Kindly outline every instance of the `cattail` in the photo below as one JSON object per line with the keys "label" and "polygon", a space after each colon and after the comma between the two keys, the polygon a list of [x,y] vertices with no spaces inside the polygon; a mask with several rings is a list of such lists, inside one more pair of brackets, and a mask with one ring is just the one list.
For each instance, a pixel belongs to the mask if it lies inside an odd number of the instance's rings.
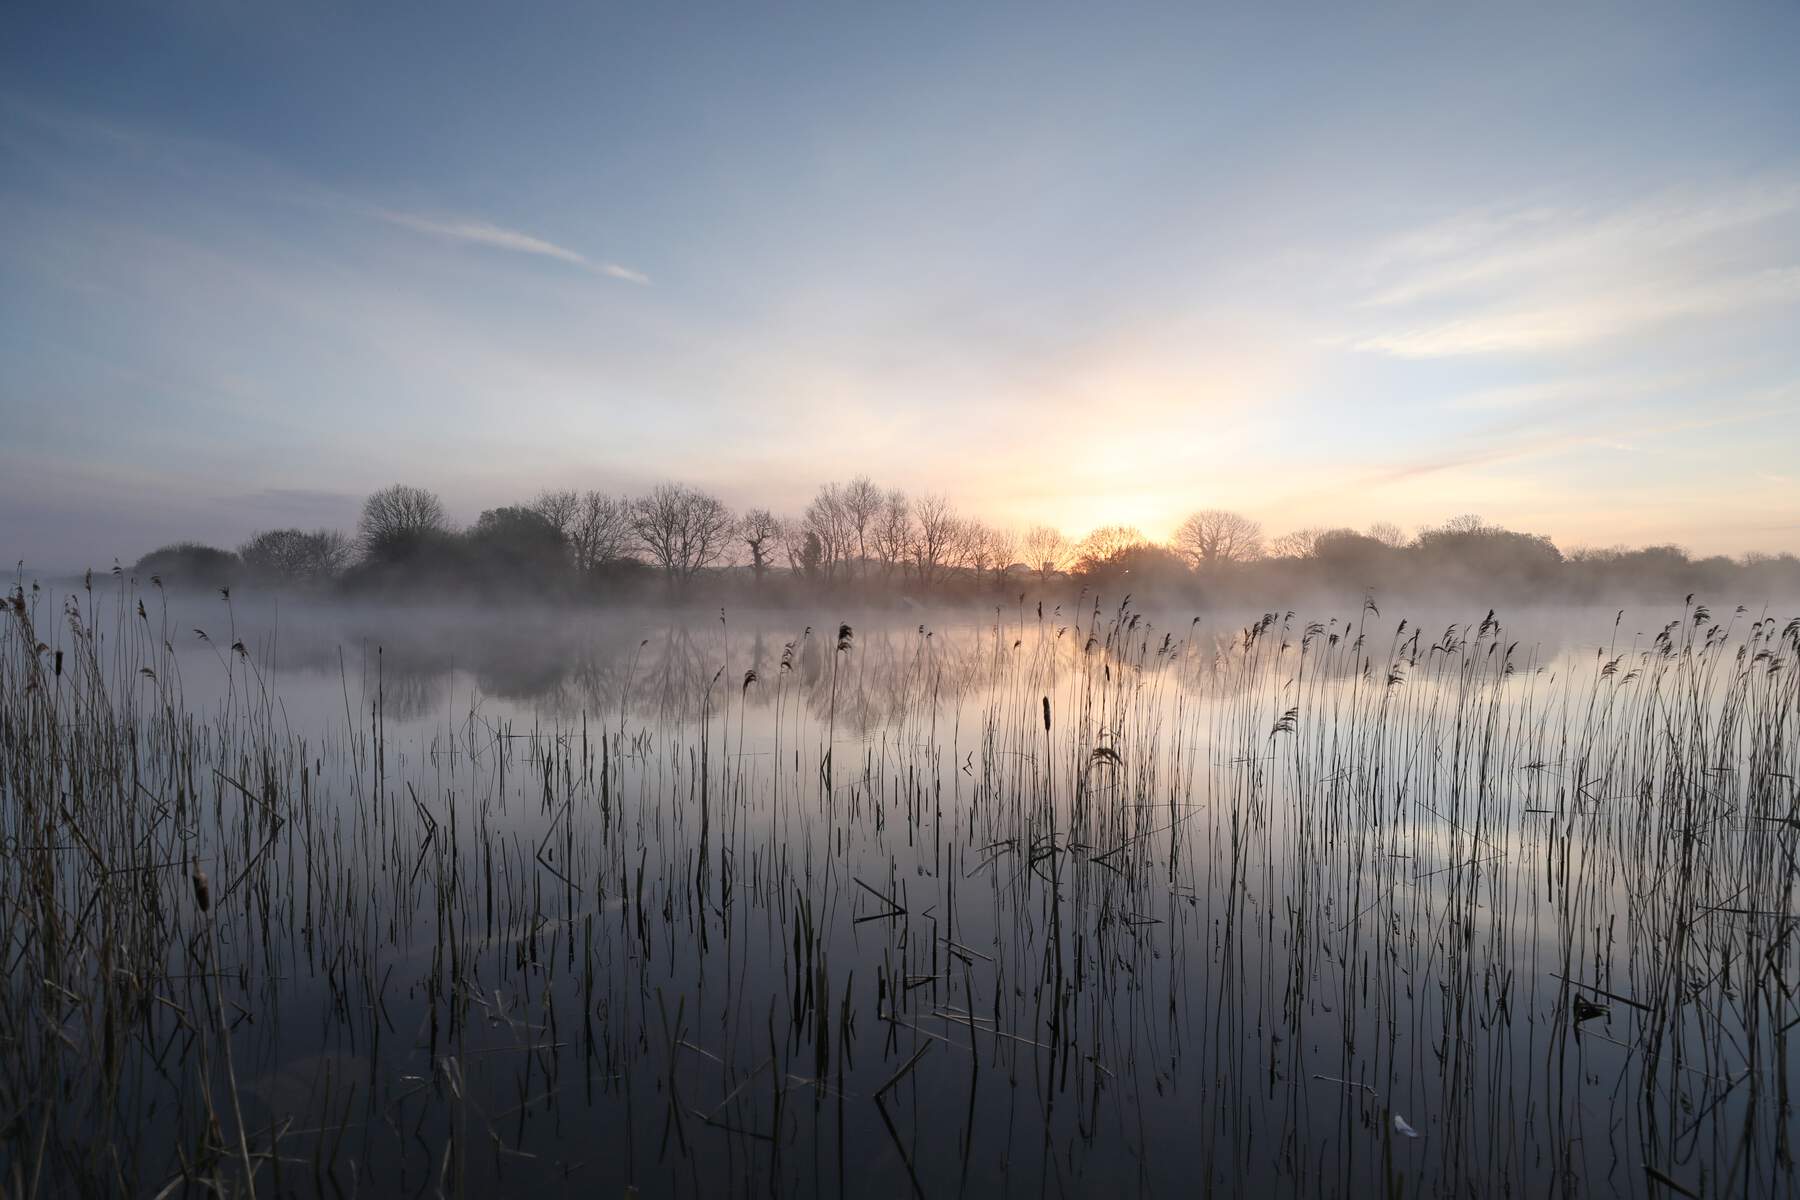
{"label": "cattail", "polygon": [[197,905],[203,914],[210,909],[210,891],[208,878],[196,859],[191,863],[191,879]]}
{"label": "cattail", "polygon": [[1044,729],[1047,734],[1051,731],[1051,706],[1049,697],[1046,695],[1042,698],[1043,718]]}

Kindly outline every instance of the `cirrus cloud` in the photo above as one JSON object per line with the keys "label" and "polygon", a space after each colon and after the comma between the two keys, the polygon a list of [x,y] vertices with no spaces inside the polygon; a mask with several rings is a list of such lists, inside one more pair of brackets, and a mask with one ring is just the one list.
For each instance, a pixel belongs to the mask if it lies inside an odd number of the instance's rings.
{"label": "cirrus cloud", "polygon": [[1335,343],[1402,359],[1560,352],[1682,320],[1707,320],[1780,309],[1800,301],[1800,183],[1785,179],[1649,198],[1611,206],[1530,204],[1510,210],[1468,213],[1390,239],[1365,260],[1371,288],[1352,308],[1362,329]]}
{"label": "cirrus cloud", "polygon": [[383,220],[415,232],[445,240],[555,259],[607,277],[643,286],[652,282],[643,272],[613,262],[596,261],[578,252],[541,238],[479,220],[461,219],[442,219],[407,213],[383,211],[379,214]]}

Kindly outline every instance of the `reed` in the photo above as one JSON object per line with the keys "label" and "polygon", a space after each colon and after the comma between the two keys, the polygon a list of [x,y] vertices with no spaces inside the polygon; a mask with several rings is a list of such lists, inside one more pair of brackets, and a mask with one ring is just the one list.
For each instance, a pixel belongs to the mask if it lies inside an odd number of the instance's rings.
{"label": "reed", "polygon": [[446,712],[379,646],[342,658],[342,713],[292,727],[271,658],[221,595],[203,635],[123,578],[61,598],[16,586],[0,633],[0,1175],[6,1195],[590,1192],[1233,1192],[1543,1194],[1672,1189],[1695,1195],[1781,1196],[1793,1189],[1790,1037],[1800,1022],[1794,927],[1800,811],[1800,622],[1687,606],[1642,641],[1616,629],[1592,657],[1524,645],[1494,616],[1432,632],[1375,608],[1316,620],[1272,612],[1238,629],[1158,624],[1128,603],[995,610],[990,624],[795,637],[772,664],[741,629],[673,630],[577,674],[583,684],[532,709],[479,698]]}

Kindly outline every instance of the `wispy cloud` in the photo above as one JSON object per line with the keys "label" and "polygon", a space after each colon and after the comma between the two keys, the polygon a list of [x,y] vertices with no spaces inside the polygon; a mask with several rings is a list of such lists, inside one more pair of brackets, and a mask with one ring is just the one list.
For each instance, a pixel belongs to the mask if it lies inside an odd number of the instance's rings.
{"label": "wispy cloud", "polygon": [[1672,282],[1660,291],[1622,289],[1616,292],[1595,292],[1511,308],[1496,308],[1468,317],[1432,322],[1358,339],[1353,348],[1410,358],[1547,351],[1564,349],[1681,318],[1712,316],[1800,301],[1800,267],[1759,271],[1707,281]]}
{"label": "wispy cloud", "polygon": [[[1307,474],[1303,485],[1271,497],[1262,511],[1295,514],[1292,524],[1316,523],[1320,512],[1344,512],[1347,498],[1376,499],[1375,513],[1393,512],[1396,504],[1409,505],[1415,514],[1426,503],[1445,514],[1472,509],[1494,515],[1478,498],[1505,497],[1500,511],[1514,512],[1567,507],[1569,524],[1537,529],[1557,537],[1663,539],[1678,531],[1649,522],[1641,531],[1612,525],[1613,516],[1589,525],[1595,515],[1569,503],[1569,479],[1621,455],[1640,462],[1647,456],[1668,460],[1711,430],[1789,420],[1796,414],[1793,390],[1775,389],[1748,396],[1728,409],[1625,424],[1615,412],[1572,412],[1567,423],[1528,417],[1380,462],[1332,465]],[[1696,510],[1709,505],[1768,505],[1740,474],[1733,487],[1693,493],[1685,502]],[[1758,483],[1780,493],[1777,477],[1759,476]],[[1529,466],[1555,460],[1564,460],[1554,471]],[[1705,531],[1700,541],[1716,538],[1716,531]]]}
{"label": "wispy cloud", "polygon": [[651,281],[644,273],[613,262],[596,261],[576,251],[535,236],[477,220],[432,218],[416,214],[384,211],[379,214],[386,221],[418,233],[460,243],[485,246],[517,253],[546,257],[570,264],[603,276],[639,285],[648,285]]}
{"label": "wispy cloud", "polygon": [[1679,370],[1668,368],[1653,371],[1632,368],[1568,373],[1532,382],[1484,386],[1449,397],[1442,406],[1447,412],[1490,413],[1568,409],[1591,409],[1597,405],[1618,405],[1666,397],[1685,390],[1717,388],[1724,373],[1717,368]]}
{"label": "wispy cloud", "polygon": [[1671,195],[1606,208],[1544,205],[1465,214],[1392,238],[1367,259],[1367,290],[1354,307],[1361,330],[1338,341],[1355,349],[1405,358],[1557,352],[1682,320],[1714,318],[1800,302],[1800,183],[1784,180],[1702,194]]}
{"label": "wispy cloud", "polygon": [[651,281],[646,274],[615,263],[605,263],[600,265],[600,271],[607,276],[640,285],[649,285]]}
{"label": "wispy cloud", "polygon": [[1689,256],[1700,244],[1747,231],[1800,214],[1800,182],[1785,180],[1724,189],[1709,194],[1669,194],[1616,207],[1531,205],[1498,211],[1463,214],[1389,240],[1376,253],[1376,268],[1398,274],[1368,299],[1370,305],[1399,305],[1435,296],[1467,291],[1481,285],[1557,273],[1575,266],[1613,269]]}

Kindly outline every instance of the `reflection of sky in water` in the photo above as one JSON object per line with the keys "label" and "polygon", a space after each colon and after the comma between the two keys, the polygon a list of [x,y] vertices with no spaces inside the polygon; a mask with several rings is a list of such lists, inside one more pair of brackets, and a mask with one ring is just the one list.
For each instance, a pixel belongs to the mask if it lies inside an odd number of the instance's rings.
{"label": "reflection of sky in water", "polygon": [[[538,614],[296,620],[274,637],[242,617],[293,731],[324,746],[315,822],[332,823],[337,884],[368,913],[303,953],[283,926],[275,956],[291,960],[280,1022],[244,1034],[252,1105],[318,1115],[349,1086],[436,1130],[448,1070],[540,1165],[492,1165],[495,1181],[568,1177],[595,1186],[655,1178],[703,1189],[774,1165],[759,1131],[777,1119],[768,1059],[786,1063],[786,1151],[827,1161],[819,1177],[781,1167],[790,1190],[834,1192],[838,1157],[903,1189],[909,1164],[930,1187],[1093,1190],[1263,1187],[1360,1195],[1390,1171],[1425,1189],[1506,1179],[1518,1191],[1598,1181],[1657,1147],[1656,1103],[1708,1109],[1730,1129],[1770,1128],[1718,1048],[1769,1043],[1714,992],[1673,1021],[1693,1068],[1646,1077],[1638,1014],[1623,1002],[1568,1040],[1560,975],[1635,999],[1668,994],[1666,930],[1766,874],[1775,839],[1739,820],[1718,822],[1687,893],[1673,887],[1674,819],[1630,781],[1676,784],[1655,762],[1658,662],[1629,654],[1610,675],[1592,649],[1612,638],[1613,612],[1570,617],[1554,642],[1456,628],[1474,647],[1431,650],[1446,622],[1411,640],[1372,620],[1359,651],[1342,618],[1308,639],[1301,619],[1266,630],[1245,653],[1242,626],[1146,621],[1129,630],[1004,609],[995,620],[863,620],[843,653],[832,620],[631,622]],[[656,1166],[668,1083],[739,1134],[700,1123],[686,1135],[741,1166]],[[326,956],[334,943],[379,967],[379,1026],[336,1020]],[[348,777],[346,746],[362,746],[380,693],[389,799],[374,830]],[[189,636],[181,657],[191,701],[223,704],[222,660]],[[866,1099],[921,1045],[897,1142]],[[1048,945],[1061,923],[1072,1061],[1054,1057]],[[807,987],[827,989],[834,1022],[826,1083],[815,1086]],[[417,1149],[365,1132],[362,1151],[385,1170],[425,1170]],[[1744,812],[1758,784],[1748,769],[1704,781]],[[452,929],[438,930],[432,900],[445,878],[461,891]],[[453,1055],[449,1014],[430,1003],[426,978],[460,996]],[[1723,914],[1702,932],[1721,948],[1752,919]],[[1393,1112],[1425,1137],[1389,1147]],[[1054,797],[1060,854],[1049,854],[1044,796]],[[1722,667],[1701,680],[1711,706],[1733,675]],[[438,835],[455,816],[462,849],[450,857]],[[795,954],[804,909],[818,942]],[[687,1043],[669,1049],[677,1003]]]}
{"label": "reflection of sky in water", "polygon": [[[717,617],[567,612],[527,608],[502,610],[287,609],[239,604],[235,632],[279,686],[291,714],[341,715],[347,690],[353,706],[374,698],[378,676],[390,722],[465,713],[472,701],[495,711],[565,717],[617,712],[624,695],[629,711],[658,722],[694,721],[710,684],[713,707],[745,705],[753,711],[774,706],[779,691],[821,708],[830,692],[837,618],[833,615]],[[840,721],[862,731],[893,719],[925,695],[941,704],[976,697],[1041,656],[1066,666],[1083,651],[1089,636],[1111,616],[1004,606],[999,613],[869,614],[856,621],[853,652],[838,662]],[[1244,613],[1240,623],[1216,614],[1196,623],[1183,613],[1141,623],[1126,645],[1095,645],[1105,657],[1130,659],[1193,686],[1258,613]],[[1521,671],[1584,667],[1583,647],[1645,644],[1651,634],[1613,629],[1614,609],[1531,613],[1522,627],[1506,627]],[[231,640],[221,601],[184,598],[173,602],[169,621],[192,703],[210,703],[223,688],[220,649]],[[1401,640],[1442,638],[1448,628],[1470,636],[1481,614],[1457,614],[1458,620],[1410,621]],[[1366,616],[1365,650],[1378,664],[1393,648],[1395,623]],[[1355,636],[1355,617],[1323,618],[1328,635]],[[1298,643],[1305,620],[1294,617],[1289,640]],[[209,647],[192,635],[199,627],[215,639]],[[746,671],[756,671],[757,683],[743,687]],[[1653,633],[1663,620],[1640,617]]]}

